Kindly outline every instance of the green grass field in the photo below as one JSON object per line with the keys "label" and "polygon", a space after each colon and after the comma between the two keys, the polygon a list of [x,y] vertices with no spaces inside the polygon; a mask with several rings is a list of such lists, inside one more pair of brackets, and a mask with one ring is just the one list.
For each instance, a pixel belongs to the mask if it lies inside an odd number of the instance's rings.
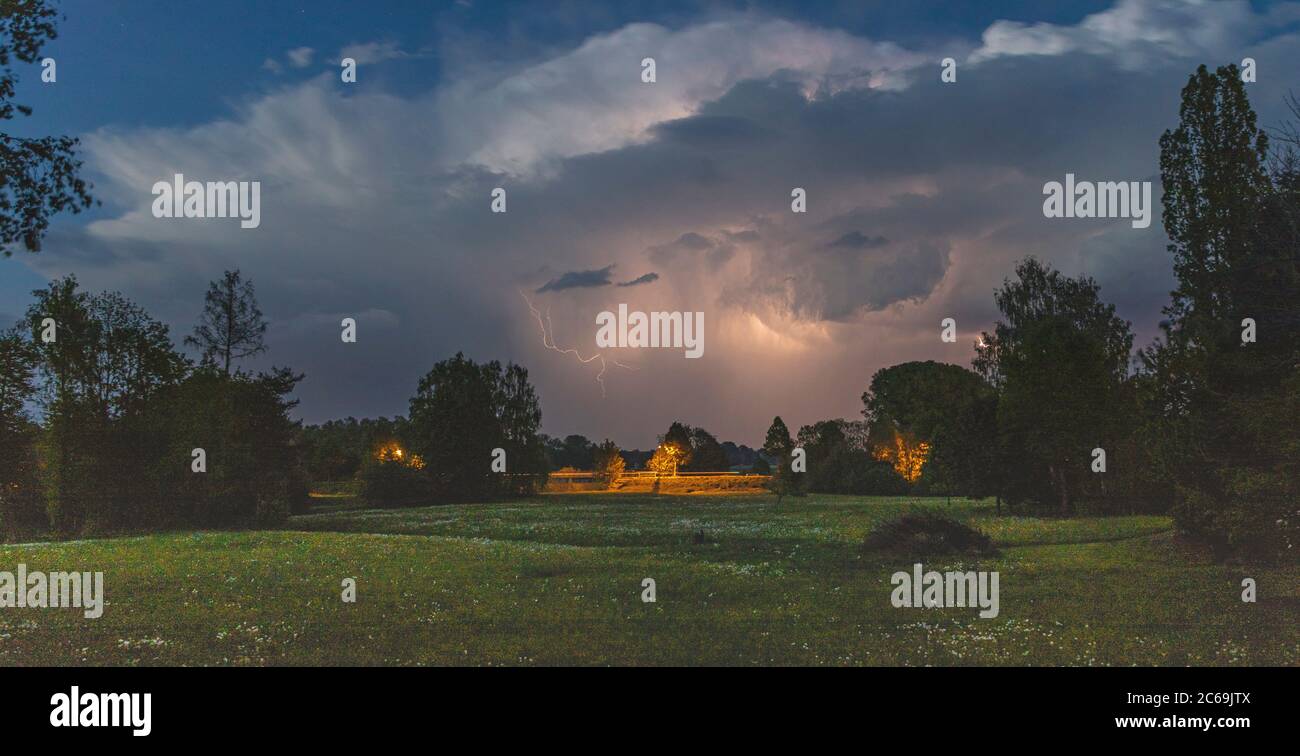
{"label": "green grass field", "polygon": [[[0,664],[147,665],[691,664],[916,665],[1298,665],[1300,656],[1300,567],[1218,566],[1174,538],[1168,518],[1044,519],[997,517],[990,502],[812,496],[775,505],[771,496],[655,497],[573,493],[520,502],[397,510],[360,510],[339,499],[318,499],[322,512],[293,518],[283,531],[169,534],[78,542],[0,546],[0,570],[103,570],[107,603],[103,617],[89,621],[76,609],[0,609]],[[876,522],[920,506],[940,508],[992,535],[1001,556],[966,563],[966,568],[1000,571],[1000,617],[980,620],[975,609],[899,609],[891,606],[889,576],[911,566],[862,558],[858,544]],[[1258,603],[1241,602],[1242,578],[1258,581]],[[648,576],[657,582],[657,603],[641,602],[641,581]],[[357,578],[357,603],[341,601],[342,579]],[[926,569],[950,569],[958,563],[926,562]]]}

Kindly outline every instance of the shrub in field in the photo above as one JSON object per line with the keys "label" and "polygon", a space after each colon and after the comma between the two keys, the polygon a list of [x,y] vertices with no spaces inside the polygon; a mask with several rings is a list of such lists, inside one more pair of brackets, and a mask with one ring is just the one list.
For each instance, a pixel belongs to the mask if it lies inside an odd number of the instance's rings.
{"label": "shrub in field", "polygon": [[867,554],[906,558],[958,555],[991,555],[996,553],[988,536],[973,528],[936,512],[923,511],[906,514],[877,526],[864,540],[863,549]]}

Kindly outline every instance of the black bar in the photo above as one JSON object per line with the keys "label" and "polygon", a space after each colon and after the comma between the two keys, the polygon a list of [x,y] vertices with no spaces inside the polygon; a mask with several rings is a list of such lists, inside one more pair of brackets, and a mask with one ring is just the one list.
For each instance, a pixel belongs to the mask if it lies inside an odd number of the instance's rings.
{"label": "black bar", "polygon": [[[331,668],[57,668],[4,670],[7,736],[33,735],[45,744],[111,742],[124,746],[298,743],[336,744],[349,739],[437,736],[434,742],[449,747],[460,737],[496,742],[500,737],[537,737],[535,744],[583,742],[602,724],[624,731],[628,744],[651,738],[684,744],[692,741],[691,731],[704,726],[701,735],[764,739],[764,733],[842,735],[883,746],[893,734],[920,745],[947,742],[989,746],[1040,733],[1042,748],[1066,747],[1079,741],[1192,740],[1226,743],[1291,740],[1297,723],[1294,669],[1162,668],[1094,669],[1028,668],[886,668],[829,670],[771,669],[658,670]],[[130,727],[52,727],[52,696],[71,692],[88,693],[150,693],[150,734],[136,737]],[[1116,718],[1154,718],[1150,726],[1117,727]],[[1191,717],[1213,719],[1213,726],[1166,726]],[[1170,696],[1158,705],[1139,696]]]}

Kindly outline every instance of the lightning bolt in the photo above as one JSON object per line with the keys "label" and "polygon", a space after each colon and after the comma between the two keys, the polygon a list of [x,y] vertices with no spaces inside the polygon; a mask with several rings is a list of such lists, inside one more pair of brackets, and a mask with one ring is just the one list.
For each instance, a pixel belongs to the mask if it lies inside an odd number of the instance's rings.
{"label": "lightning bolt", "polygon": [[554,329],[551,319],[549,306],[544,317],[522,290],[518,290],[537,322],[542,335],[542,342],[545,348],[559,353],[573,355],[581,364],[587,364],[598,360],[600,364],[600,370],[595,378],[601,388],[602,398],[605,398],[605,386],[603,378],[607,370],[609,363],[624,369],[633,370],[637,368],[621,363],[612,357],[607,358],[599,352],[585,358],[574,348],[559,348],[554,341]]}

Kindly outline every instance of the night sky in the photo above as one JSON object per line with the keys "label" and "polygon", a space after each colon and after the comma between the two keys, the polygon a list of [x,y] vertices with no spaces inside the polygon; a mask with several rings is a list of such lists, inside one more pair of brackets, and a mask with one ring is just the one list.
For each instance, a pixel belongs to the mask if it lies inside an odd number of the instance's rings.
{"label": "night sky", "polygon": [[[648,447],[673,419],[705,427],[721,438],[759,446],[774,413],[792,426],[861,413],[861,394],[877,368],[925,358],[968,365],[974,340],[997,316],[992,294],[1018,258],[1035,254],[1071,275],[1091,274],[1146,345],[1174,282],[1159,213],[1158,138],[1177,123],[1179,92],[1196,66],[1257,61],[1258,81],[1246,86],[1263,127],[1281,123],[1287,89],[1300,87],[1300,4],[1231,2],[1005,3],[667,3],[157,2],[65,2],[59,37],[42,52],[58,61],[58,83],[41,84],[39,66],[22,67],[18,98],[36,113],[4,125],[14,133],[80,135],[86,172],[103,207],[55,220],[42,252],[0,259],[0,325],[19,319],[34,288],[73,272],[88,290],[118,289],[170,325],[178,346],[198,317],[207,281],[236,266],[252,279],[270,325],[267,355],[245,366],[288,365],[307,374],[297,393],[302,420],[404,414],[418,377],[453,353],[525,364],[542,399],[544,430]],[[528,301],[549,317],[556,345],[595,355],[596,314],[619,309],[704,312],[706,349],[698,360],[671,349],[611,350],[601,395],[599,364],[546,348]],[[154,219],[150,187],[178,172],[198,181],[260,180],[261,226],[246,231],[230,220]],[[1068,174],[1095,181],[1153,181],[1157,208],[1150,228],[1134,229],[1127,219],[1046,219],[1042,186]],[[357,83],[339,81],[342,57],[359,61]],[[356,318],[358,343],[341,343],[339,321]],[[791,213],[793,187],[807,189],[808,213]],[[939,340],[941,319],[957,320],[957,344]],[[957,82],[940,82],[940,59],[957,60]],[[491,191],[506,188],[508,212],[490,212]],[[656,59],[656,82],[640,81],[644,57]]]}

